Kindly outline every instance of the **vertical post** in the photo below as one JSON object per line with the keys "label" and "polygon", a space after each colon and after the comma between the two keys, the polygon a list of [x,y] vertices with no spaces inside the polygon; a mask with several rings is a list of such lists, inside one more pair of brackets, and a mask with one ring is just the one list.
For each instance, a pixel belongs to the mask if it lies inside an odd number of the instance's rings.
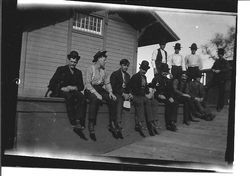
{"label": "vertical post", "polygon": [[[72,33],[73,23],[73,19],[71,16],[68,22],[68,29],[67,44],[67,52],[65,56],[67,56],[67,54],[70,53],[72,45]],[[66,64],[67,62],[67,57],[66,58]]]}
{"label": "vertical post", "polygon": [[23,95],[24,91],[25,83],[25,77],[26,61],[27,46],[28,40],[28,32],[23,32],[22,37],[21,53],[21,57],[19,73],[20,77],[19,75],[20,82],[18,90],[18,95]]}
{"label": "vertical post", "polygon": [[109,19],[108,20],[109,16],[109,11],[105,11],[105,14],[103,22],[103,50],[106,50],[107,36],[108,21]]}
{"label": "vertical post", "polygon": [[132,74],[135,74],[136,72],[137,64],[137,60],[138,46],[139,33],[138,29],[136,32],[136,38],[134,44],[134,53],[132,62],[133,66],[132,70]]}

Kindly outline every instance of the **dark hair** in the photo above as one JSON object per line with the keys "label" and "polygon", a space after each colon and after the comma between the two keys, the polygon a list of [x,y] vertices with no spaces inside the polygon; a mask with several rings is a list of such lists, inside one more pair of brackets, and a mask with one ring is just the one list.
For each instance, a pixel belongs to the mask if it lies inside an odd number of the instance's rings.
{"label": "dark hair", "polygon": [[120,61],[120,65],[129,65],[130,64],[129,60],[125,59],[123,59]]}

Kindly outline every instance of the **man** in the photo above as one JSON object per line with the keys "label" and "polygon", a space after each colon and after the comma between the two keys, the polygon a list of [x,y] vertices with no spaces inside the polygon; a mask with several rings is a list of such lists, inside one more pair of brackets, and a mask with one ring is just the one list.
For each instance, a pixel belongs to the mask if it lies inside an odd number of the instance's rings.
{"label": "man", "polygon": [[162,41],[159,42],[160,49],[159,47],[157,50],[153,51],[152,58],[151,63],[152,61],[152,66],[154,70],[154,74],[160,73],[159,72],[159,71],[161,63],[167,63],[167,52],[164,50],[166,45],[166,42],[162,40]]}
{"label": "man", "polygon": [[115,123],[118,128],[118,134],[120,138],[124,138],[122,136],[121,128],[122,130],[122,115],[123,105],[124,101],[128,101],[132,100],[133,97],[131,93],[129,93],[127,89],[127,85],[130,79],[130,75],[127,73],[130,63],[127,59],[122,59],[120,62],[120,68],[116,71],[113,72],[110,77],[110,81],[112,88],[113,92],[117,99],[117,103],[116,112],[117,120]]}
{"label": "man", "polygon": [[172,73],[174,79],[177,78],[179,79],[184,71],[186,71],[185,61],[182,55],[179,53],[181,49],[181,45],[180,43],[176,43],[174,47],[175,52],[173,53],[175,54],[170,55],[168,59],[168,65],[171,72],[171,75]]}
{"label": "man", "polygon": [[190,80],[194,79],[195,75],[202,69],[202,61],[199,55],[196,54],[197,48],[198,50],[196,43],[193,43],[190,48],[191,50],[191,54],[186,56],[185,59],[185,64],[187,68],[187,75],[189,79]]}
{"label": "man", "polygon": [[228,62],[224,58],[224,52],[225,52],[223,48],[219,48],[217,52],[219,57],[214,63],[212,67],[213,77],[211,81],[207,84],[206,92],[208,93],[209,89],[213,87],[217,87],[219,88],[218,95],[217,107],[216,108],[219,113],[223,108],[224,106],[225,97],[224,99],[225,91],[225,87],[227,79],[227,75],[230,69],[230,66]]}
{"label": "man", "polygon": [[188,92],[191,97],[192,100],[195,106],[195,111],[193,114],[198,117],[205,120],[209,121],[214,119],[215,115],[206,107],[204,102],[205,94],[205,88],[201,82],[200,81],[202,75],[203,74],[199,73],[195,76],[195,79],[189,82],[189,92]]}
{"label": "man", "polygon": [[115,126],[116,122],[116,115],[115,111],[116,105],[116,97],[113,93],[108,74],[106,73],[105,66],[107,57],[106,52],[108,51],[98,51],[94,56],[93,62],[94,64],[90,66],[87,70],[86,75],[86,93],[90,101],[89,106],[89,117],[88,128],[90,135],[91,139],[96,140],[95,131],[94,127],[96,124],[97,113],[99,108],[99,106],[102,102],[102,99],[106,101],[108,105],[110,117],[109,124],[109,131],[116,135],[117,127]]}
{"label": "man", "polygon": [[183,103],[184,107],[183,105],[184,110],[183,113],[184,118],[183,119],[183,123],[187,125],[190,125],[189,121],[198,122],[198,120],[194,119],[192,115],[192,114],[194,111],[194,107],[193,103],[191,99],[191,96],[186,92],[189,92],[188,88],[189,90],[187,79],[188,79],[186,74],[182,74],[181,79],[174,79],[173,84],[173,86],[175,97],[174,96],[175,100],[179,103]]}
{"label": "man", "polygon": [[154,122],[156,119],[157,105],[158,107],[157,102],[153,100],[153,90],[150,94],[149,89],[147,86],[147,82],[145,74],[150,67],[149,66],[149,62],[145,60],[143,60],[140,65],[139,69],[140,69],[138,73],[134,74],[130,80],[128,86],[129,91],[132,93],[133,97],[133,101],[135,108],[136,117],[135,122],[136,120],[135,130],[139,132],[141,134],[143,134],[142,130],[147,128],[143,127],[144,121],[145,115],[146,115],[149,128],[149,132],[153,135],[158,133],[154,124]]}
{"label": "man", "polygon": [[85,128],[86,106],[87,105],[85,96],[80,92],[83,91],[84,87],[82,75],[82,72],[76,68],[76,66],[80,58],[77,51],[71,51],[67,56],[68,60],[68,64],[67,65],[58,67],[55,73],[51,79],[48,86],[51,91],[52,89],[52,94],[51,96],[59,97],[63,97],[65,99],[66,103],[67,112],[69,120],[75,132],[79,132]]}
{"label": "man", "polygon": [[167,64],[162,63],[161,65],[160,74],[153,78],[152,83],[153,85],[156,89],[155,96],[158,101],[164,103],[165,105],[165,114],[166,128],[171,131],[176,131],[177,129],[176,125],[175,124],[177,120],[177,108],[178,104],[177,103],[174,99],[174,96],[173,83],[169,73],[169,69]]}

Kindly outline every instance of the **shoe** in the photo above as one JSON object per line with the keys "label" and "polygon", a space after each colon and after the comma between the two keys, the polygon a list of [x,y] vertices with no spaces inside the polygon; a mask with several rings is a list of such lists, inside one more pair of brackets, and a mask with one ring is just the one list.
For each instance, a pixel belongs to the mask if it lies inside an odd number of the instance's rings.
{"label": "shoe", "polygon": [[183,123],[188,126],[190,125],[190,122],[186,121],[183,122]]}
{"label": "shoe", "polygon": [[168,128],[166,129],[174,132],[178,130],[177,129],[175,125],[169,124],[168,124],[166,128]]}
{"label": "shoe", "polygon": [[117,135],[118,130],[114,127],[113,123],[111,122],[108,128],[108,129],[111,133],[114,138],[118,139],[118,133]]}
{"label": "shoe", "polygon": [[153,123],[156,129],[161,129],[161,125],[160,127],[159,122],[160,121],[156,120],[154,121],[153,122]]}
{"label": "shoe", "polygon": [[95,141],[97,140],[96,137],[95,133],[92,131],[92,133],[91,131],[89,135],[92,140]]}

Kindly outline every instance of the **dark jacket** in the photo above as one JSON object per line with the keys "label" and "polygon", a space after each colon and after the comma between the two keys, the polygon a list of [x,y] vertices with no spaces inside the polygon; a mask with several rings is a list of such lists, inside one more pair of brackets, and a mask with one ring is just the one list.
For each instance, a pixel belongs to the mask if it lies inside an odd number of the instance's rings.
{"label": "dark jacket", "polygon": [[124,84],[125,82],[125,88],[122,87],[123,83],[123,80],[122,73],[121,69],[118,70],[113,72],[110,77],[110,81],[112,88],[114,94],[122,95],[122,93],[129,93],[128,88],[127,90],[127,85],[130,79],[130,75],[126,72],[124,74],[125,80]]}
{"label": "dark jacket", "polygon": [[158,75],[153,78],[152,83],[153,86],[156,90],[155,95],[156,99],[158,99],[159,101],[158,95],[164,95],[168,100],[171,96],[173,99],[174,95],[173,83],[172,79],[170,79],[161,75],[158,74]]}
{"label": "dark jacket", "polygon": [[60,89],[69,85],[73,86],[77,86],[78,90],[78,91],[82,91],[84,88],[83,80],[82,76],[82,72],[76,68],[74,70],[74,74],[72,74],[70,70],[68,65],[64,65],[66,66],[62,66],[58,67],[56,71],[50,81],[49,84],[48,88],[52,90],[52,92],[55,91],[59,91],[60,93]]}
{"label": "dark jacket", "polygon": [[[134,74],[131,78],[128,84],[128,91],[132,93],[133,95],[140,96],[145,96],[146,93],[148,93],[148,90],[146,77],[145,75],[141,75],[139,71],[138,73]],[[142,83],[142,78],[143,76],[146,81],[146,84],[143,88]]]}
{"label": "dark jacket", "polygon": [[187,92],[191,97],[196,98],[194,97],[200,98],[204,98],[205,96],[205,90],[203,85],[201,85],[203,84],[195,80],[194,81],[190,81],[188,84],[188,92]]}
{"label": "dark jacket", "polygon": [[174,79],[173,82],[173,87],[174,95],[177,99],[178,98],[182,97],[184,93],[188,93],[189,91],[189,87],[188,83],[178,79]]}
{"label": "dark jacket", "polygon": [[218,80],[219,81],[223,81],[227,79],[228,77],[229,72],[230,68],[230,66],[227,60],[223,59],[217,59],[216,61],[215,59],[214,65],[213,63],[212,69],[221,70],[221,72],[219,73],[214,73],[214,79]]}

